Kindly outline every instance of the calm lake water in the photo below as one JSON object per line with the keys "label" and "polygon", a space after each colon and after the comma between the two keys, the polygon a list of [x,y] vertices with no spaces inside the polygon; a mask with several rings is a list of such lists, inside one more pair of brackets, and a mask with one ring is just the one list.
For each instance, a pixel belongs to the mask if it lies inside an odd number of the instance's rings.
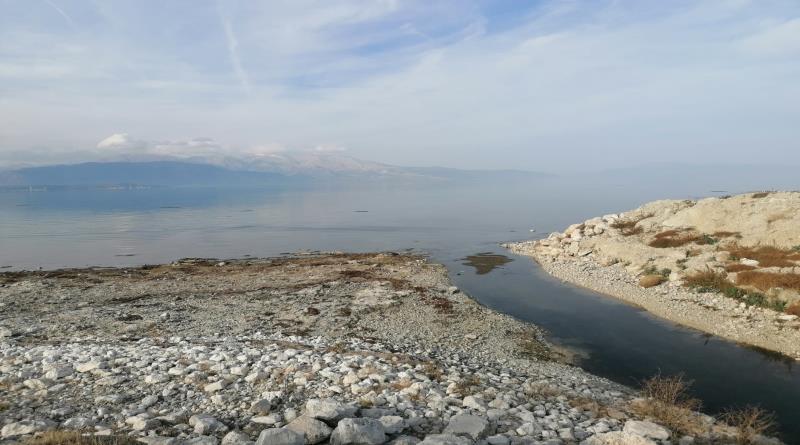
{"label": "calm lake water", "polygon": [[562,283],[546,275],[528,258],[514,256],[498,246],[502,242],[537,237],[590,217],[630,209],[650,200],[664,198],[691,198],[746,191],[754,189],[693,181],[654,185],[626,184],[610,180],[591,183],[554,178],[511,183],[412,185],[371,184],[363,188],[319,186],[303,190],[170,188],[166,189],[55,191],[40,192],[0,191],[0,266],[7,270],[102,265],[126,265],[165,262],[184,257],[217,257],[271,256],[304,250],[376,251],[410,249],[423,252],[447,266],[456,285],[489,307],[540,325],[550,332],[553,341],[578,351],[583,369],[632,386],[659,372],[665,375],[681,373],[694,382],[693,393],[703,400],[706,412],[717,413],[727,407],[758,404],[777,413],[786,442],[800,444],[800,373],[793,362],[671,324],[618,301]]}

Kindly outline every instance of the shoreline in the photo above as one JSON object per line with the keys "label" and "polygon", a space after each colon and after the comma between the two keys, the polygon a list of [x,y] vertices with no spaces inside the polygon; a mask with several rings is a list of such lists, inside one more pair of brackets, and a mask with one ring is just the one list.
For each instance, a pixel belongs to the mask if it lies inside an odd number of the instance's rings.
{"label": "shoreline", "polygon": [[[625,434],[622,429],[641,418],[632,409],[636,391],[575,367],[551,361],[551,350],[539,328],[481,305],[451,285],[445,268],[418,255],[380,254],[333,254],[271,259],[217,260],[189,259],[162,265],[0,273],[0,401],[1,444],[7,444],[55,428],[91,431],[99,435],[124,434],[150,445],[201,445],[270,443],[259,438],[291,428],[316,441],[334,440],[339,416],[328,418],[314,412],[320,403],[383,432],[381,441],[412,445],[424,439],[431,443],[465,445],[484,440],[496,445],[578,442]],[[694,414],[708,429],[715,425],[709,416]],[[646,424],[659,435],[667,430],[655,424]]]}
{"label": "shoreline", "polygon": [[746,347],[754,347],[778,354],[800,362],[800,333],[794,325],[773,322],[777,316],[767,309],[748,308],[749,313],[745,313],[738,302],[717,294],[699,293],[681,286],[674,282],[668,282],[656,287],[644,288],[639,286],[637,278],[632,276],[622,264],[601,265],[591,253],[581,257],[554,257],[535,250],[536,241],[528,241],[502,244],[513,253],[529,257],[547,273],[565,283],[586,289],[640,308],[663,320],[723,338]]}

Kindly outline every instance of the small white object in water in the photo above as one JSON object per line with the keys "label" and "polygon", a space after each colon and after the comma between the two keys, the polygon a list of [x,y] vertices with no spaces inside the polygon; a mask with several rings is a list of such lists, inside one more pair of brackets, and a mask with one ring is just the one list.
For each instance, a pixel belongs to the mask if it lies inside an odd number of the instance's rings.
{"label": "small white object in water", "polygon": [[533,228],[528,231],[530,232],[536,232],[536,229],[533,229]]}

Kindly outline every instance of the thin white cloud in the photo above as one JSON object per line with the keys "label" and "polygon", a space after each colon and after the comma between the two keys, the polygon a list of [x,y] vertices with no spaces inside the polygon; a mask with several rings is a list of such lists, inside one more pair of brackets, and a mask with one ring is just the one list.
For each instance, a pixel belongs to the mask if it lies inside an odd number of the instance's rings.
{"label": "thin white cloud", "polygon": [[231,64],[235,74],[240,84],[245,91],[249,93],[251,90],[251,86],[248,75],[242,65],[238,50],[239,44],[231,25],[230,20],[220,15],[220,17],[225,34],[228,52]]}
{"label": "thin white cloud", "polygon": [[66,13],[63,9],[56,5],[53,1],[49,0],[44,0],[46,4],[47,4],[61,15],[69,25],[70,27],[75,28],[75,23],[71,16]]}

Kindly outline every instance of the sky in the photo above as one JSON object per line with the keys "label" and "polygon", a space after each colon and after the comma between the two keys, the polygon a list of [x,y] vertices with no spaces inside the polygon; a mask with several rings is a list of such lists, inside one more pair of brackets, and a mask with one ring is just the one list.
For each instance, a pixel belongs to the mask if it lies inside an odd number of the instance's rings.
{"label": "sky", "polygon": [[800,165],[800,3],[796,0],[649,0],[535,1],[507,0],[271,0],[267,1],[37,0],[0,0],[0,167],[95,160],[122,153],[159,153],[178,156],[232,156],[280,151],[334,150],[363,159],[399,165],[522,169],[552,171],[627,166],[656,162],[678,162]]}

